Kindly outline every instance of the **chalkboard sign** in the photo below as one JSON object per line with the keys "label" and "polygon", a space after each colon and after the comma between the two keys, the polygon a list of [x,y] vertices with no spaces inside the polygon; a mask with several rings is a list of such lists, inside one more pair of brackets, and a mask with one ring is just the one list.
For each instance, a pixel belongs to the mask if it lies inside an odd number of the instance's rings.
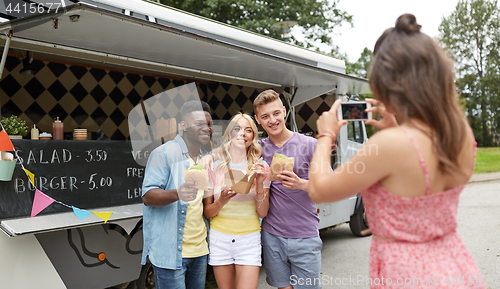
{"label": "chalkboard sign", "polygon": [[[142,164],[149,155],[149,151],[134,152],[129,141],[114,141],[34,140],[13,140],[14,147],[18,150],[19,160],[13,176],[12,181],[0,181],[0,220],[9,218],[30,216],[35,190],[20,165],[19,161],[23,162],[24,167],[35,175],[35,182],[36,188],[57,201],[82,209],[92,209],[137,203],[141,202],[141,189],[145,168],[135,161],[139,160]],[[72,211],[70,209],[54,202],[40,213],[42,214]]]}

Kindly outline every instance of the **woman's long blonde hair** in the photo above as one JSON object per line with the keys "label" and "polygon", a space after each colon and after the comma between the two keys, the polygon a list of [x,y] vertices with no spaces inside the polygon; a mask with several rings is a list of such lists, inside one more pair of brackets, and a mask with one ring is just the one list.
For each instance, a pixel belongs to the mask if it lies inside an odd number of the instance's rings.
{"label": "woman's long blonde hair", "polygon": [[248,121],[253,132],[253,137],[252,141],[250,145],[247,149],[246,158],[248,162],[247,170],[249,170],[259,159],[262,154],[263,149],[258,142],[258,132],[257,127],[253,119],[248,114],[239,112],[231,118],[230,122],[227,127],[221,139],[221,145],[217,151],[222,160],[221,164],[218,165],[217,169],[223,169],[228,166],[231,161],[231,157],[229,151],[231,143],[231,133],[241,118],[244,118]]}
{"label": "woman's long blonde hair", "polygon": [[413,14],[404,14],[397,19],[395,28],[387,29],[376,42],[373,54],[373,59],[369,75],[369,82],[375,97],[387,107],[394,111],[399,121],[413,125],[412,119],[420,120],[432,129],[430,135],[439,164],[439,170],[444,173],[448,173],[459,167],[458,160],[459,153],[462,149],[467,130],[463,114],[459,107],[457,93],[455,87],[452,63],[433,39],[420,32],[420,27]]}

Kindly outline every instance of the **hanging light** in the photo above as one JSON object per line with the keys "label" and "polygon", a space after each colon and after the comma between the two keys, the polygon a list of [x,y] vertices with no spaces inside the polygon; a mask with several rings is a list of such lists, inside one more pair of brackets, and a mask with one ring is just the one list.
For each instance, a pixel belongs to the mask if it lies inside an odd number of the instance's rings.
{"label": "hanging light", "polygon": [[281,33],[283,41],[287,42],[291,37],[291,32],[290,28],[297,24],[299,24],[295,21],[290,21],[286,20],[288,21],[284,21],[278,22],[273,24],[272,27],[281,29]]}
{"label": "hanging light", "polygon": [[20,70],[20,74],[23,75],[34,75],[38,71],[32,64],[32,58],[30,58],[30,53],[28,50],[26,53],[26,58],[22,60],[23,66],[24,67]]}

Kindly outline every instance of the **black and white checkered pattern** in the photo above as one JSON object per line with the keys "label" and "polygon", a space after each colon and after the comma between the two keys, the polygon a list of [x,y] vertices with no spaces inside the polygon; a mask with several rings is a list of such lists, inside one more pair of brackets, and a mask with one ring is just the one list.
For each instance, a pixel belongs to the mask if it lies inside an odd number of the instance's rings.
{"label": "black and white checkered pattern", "polygon": [[[76,128],[86,128],[90,132],[95,132],[100,128],[110,139],[119,140],[130,139],[130,132],[145,137],[145,127],[133,128],[129,131],[127,116],[142,100],[149,108],[148,117],[153,121],[161,117],[167,119],[173,117],[179,119],[179,109],[185,101],[200,98],[208,103],[212,110],[213,120],[228,120],[237,112],[242,111],[253,115],[253,101],[261,90],[249,87],[215,82],[196,83],[196,86],[187,86],[185,91],[170,90],[192,82],[188,80],[171,79],[155,76],[136,74],[121,71],[36,60],[31,64],[39,69],[36,74],[26,76],[19,73],[23,66],[19,57],[8,56],[3,77],[0,81],[0,95],[2,116],[6,117],[14,114],[25,120],[31,128],[35,123],[41,131],[52,132],[52,121],[58,116],[63,122],[65,132],[70,133]],[[322,112],[330,107],[334,100],[332,96],[323,96],[296,107],[297,115],[296,119],[299,130],[307,132],[316,130],[315,121]],[[156,100],[148,102],[150,98]],[[152,97],[162,95],[158,98]]]}

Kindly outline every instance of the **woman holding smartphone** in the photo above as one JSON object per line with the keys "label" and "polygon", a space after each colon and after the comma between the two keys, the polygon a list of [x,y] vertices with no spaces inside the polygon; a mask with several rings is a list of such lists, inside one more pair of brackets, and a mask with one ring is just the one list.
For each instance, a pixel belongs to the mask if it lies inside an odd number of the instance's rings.
{"label": "woman holding smartphone", "polygon": [[342,166],[363,163],[364,171],[353,173],[340,166],[334,173],[330,173],[330,147],[340,129],[347,122],[336,119],[340,101],[335,102],[330,111],[324,113],[317,121],[319,141],[311,163],[309,195],[316,203],[337,201],[362,192],[368,224],[373,235],[370,257],[370,278],[374,281],[371,287],[400,288],[403,284],[409,288],[444,288],[452,284],[451,288],[485,288],[481,273],[457,232],[456,216],[460,194],[472,174],[475,161],[476,144],[471,130],[459,107],[451,61],[445,55],[440,47],[429,37],[421,32],[414,15],[404,14],[397,19],[396,26],[385,31],[375,44],[369,82],[375,100],[366,100],[374,106],[366,111],[375,111],[384,116],[380,121],[370,120],[365,122],[382,129],[371,137],[360,152]]}
{"label": "woman holding smartphone", "polygon": [[[222,143],[216,153],[220,159],[214,163],[214,170],[209,170],[209,191],[204,200],[204,216],[211,219],[209,254],[209,263],[214,269],[215,278],[220,289],[256,289],[261,263],[261,257],[260,218],[264,218],[267,214],[269,206],[269,167],[266,162],[261,160],[262,148],[258,143],[257,127],[251,117],[246,114],[238,113],[231,120],[222,138]],[[243,176],[250,172],[255,173],[255,179],[248,194],[239,194],[231,190],[232,182],[226,184],[224,180],[231,170],[230,177],[237,171],[241,171]],[[241,181],[235,178],[235,182]]]}

